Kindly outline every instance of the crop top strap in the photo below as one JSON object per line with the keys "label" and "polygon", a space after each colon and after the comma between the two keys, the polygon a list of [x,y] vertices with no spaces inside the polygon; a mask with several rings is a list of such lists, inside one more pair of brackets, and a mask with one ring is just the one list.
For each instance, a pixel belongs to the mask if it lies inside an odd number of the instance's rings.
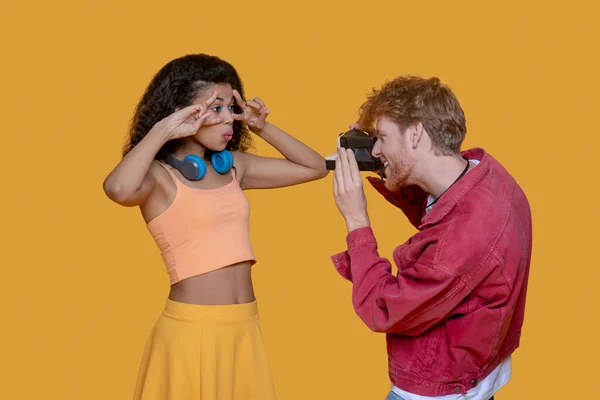
{"label": "crop top strap", "polygon": [[167,170],[167,171],[172,178],[175,184],[177,185],[178,181],[178,180],[169,166],[168,166],[161,161],[159,160],[157,160],[160,165]]}
{"label": "crop top strap", "polygon": [[240,183],[237,177],[238,169],[234,167],[233,166],[230,170],[230,172],[232,176],[233,180],[239,183]]}

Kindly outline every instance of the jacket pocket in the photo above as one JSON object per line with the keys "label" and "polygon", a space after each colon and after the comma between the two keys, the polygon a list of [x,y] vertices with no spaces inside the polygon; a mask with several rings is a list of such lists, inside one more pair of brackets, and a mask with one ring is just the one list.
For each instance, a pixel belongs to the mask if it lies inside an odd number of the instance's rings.
{"label": "jacket pocket", "polygon": [[398,368],[402,370],[413,371],[430,371],[438,353],[439,345],[442,335],[442,331],[440,327],[435,327],[416,337],[411,337],[399,335],[391,336],[388,345],[388,353],[393,364]]}
{"label": "jacket pocket", "polygon": [[420,361],[421,366],[426,369],[430,369],[434,362],[438,353],[439,344],[441,337],[442,329],[441,331],[441,326],[434,326],[425,333],[421,338],[419,346],[416,347],[416,359]]}

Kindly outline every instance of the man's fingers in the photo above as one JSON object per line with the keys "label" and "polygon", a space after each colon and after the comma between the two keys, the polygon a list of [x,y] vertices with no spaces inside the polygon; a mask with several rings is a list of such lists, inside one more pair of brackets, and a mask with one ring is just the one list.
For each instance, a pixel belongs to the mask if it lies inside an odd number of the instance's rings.
{"label": "man's fingers", "polygon": [[338,153],[335,164],[334,175],[334,180],[339,194],[340,193],[344,190],[344,185],[342,173],[342,167],[340,161],[340,157],[339,153]]}
{"label": "man's fingers", "polygon": [[363,127],[362,130],[372,136],[375,135],[376,135],[377,131],[374,127],[370,126],[366,127]]}
{"label": "man's fingers", "polygon": [[356,161],[355,156],[353,151],[347,151],[350,175],[353,183],[361,185],[363,183],[362,182],[357,162]]}
{"label": "man's fingers", "polygon": [[340,166],[345,187],[343,188],[348,189],[350,184],[352,183],[352,177],[350,174],[350,169],[347,155],[348,151],[344,148],[340,148],[339,152],[338,161],[340,162]]}
{"label": "man's fingers", "polygon": [[337,180],[335,174],[335,170],[334,172],[333,187],[334,197],[336,200],[337,202],[338,196],[338,185]]}
{"label": "man's fingers", "polygon": [[369,134],[370,135],[374,135],[376,134],[376,130],[374,127],[370,126],[361,126],[359,122],[353,122],[349,127],[349,129],[352,129],[361,130]]}

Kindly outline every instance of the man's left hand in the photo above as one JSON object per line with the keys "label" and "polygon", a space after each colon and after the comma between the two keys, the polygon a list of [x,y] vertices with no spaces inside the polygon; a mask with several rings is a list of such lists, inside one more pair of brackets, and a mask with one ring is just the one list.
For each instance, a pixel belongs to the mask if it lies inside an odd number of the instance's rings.
{"label": "man's left hand", "polygon": [[351,150],[339,148],[334,173],[334,198],[337,206],[342,215],[345,219],[348,230],[348,233],[359,228],[370,226],[366,205],[366,200],[363,187],[362,180],[354,154]]}

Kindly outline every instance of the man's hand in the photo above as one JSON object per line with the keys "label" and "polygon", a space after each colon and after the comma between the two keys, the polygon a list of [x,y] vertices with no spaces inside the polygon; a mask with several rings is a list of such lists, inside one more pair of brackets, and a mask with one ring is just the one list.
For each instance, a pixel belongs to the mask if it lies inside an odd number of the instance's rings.
{"label": "man's hand", "polygon": [[372,136],[376,135],[377,132],[375,128],[371,126],[361,126],[359,122],[354,122],[348,127],[351,129],[361,130],[367,133]]}
{"label": "man's hand", "polygon": [[367,212],[366,203],[361,177],[355,158],[354,153],[343,148],[339,148],[334,173],[334,198],[338,208],[346,222],[348,233],[359,228],[371,226]]}

